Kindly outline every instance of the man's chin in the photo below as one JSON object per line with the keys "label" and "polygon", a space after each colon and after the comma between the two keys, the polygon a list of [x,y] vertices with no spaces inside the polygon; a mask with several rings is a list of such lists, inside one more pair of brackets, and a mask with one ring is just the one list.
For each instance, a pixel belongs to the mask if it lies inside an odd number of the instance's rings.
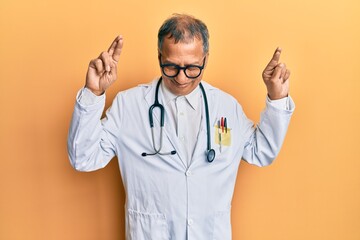
{"label": "man's chin", "polygon": [[186,95],[190,93],[193,89],[193,82],[182,84],[177,83],[179,82],[173,81],[168,82],[170,83],[169,89],[173,94],[178,95]]}

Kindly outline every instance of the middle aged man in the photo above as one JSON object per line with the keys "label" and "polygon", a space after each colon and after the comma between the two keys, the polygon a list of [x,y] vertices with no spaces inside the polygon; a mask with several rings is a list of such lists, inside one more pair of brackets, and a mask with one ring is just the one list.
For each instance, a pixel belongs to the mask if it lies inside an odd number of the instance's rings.
{"label": "middle aged man", "polygon": [[231,238],[230,208],[238,169],[241,159],[258,166],[269,165],[277,155],[283,142],[294,106],[289,94],[289,72],[284,64],[279,62],[281,50],[277,49],[263,73],[263,77],[268,93],[266,107],[262,113],[260,123],[255,126],[245,115],[237,100],[202,80],[209,56],[208,30],[203,22],[189,15],[175,14],[163,23],[158,34],[158,59],[162,76],[150,82],[119,93],[114,100],[104,119],[100,120],[104,107],[106,89],[117,79],[117,65],[124,44],[121,35],[114,40],[109,49],[89,63],[85,87],[79,91],[69,133],[68,144],[69,157],[74,168],[80,171],[91,171],[104,167],[114,156],[118,157],[119,165],[126,193],[126,238],[135,240],[148,239],[187,239],[204,240],[217,239],[226,240]]}

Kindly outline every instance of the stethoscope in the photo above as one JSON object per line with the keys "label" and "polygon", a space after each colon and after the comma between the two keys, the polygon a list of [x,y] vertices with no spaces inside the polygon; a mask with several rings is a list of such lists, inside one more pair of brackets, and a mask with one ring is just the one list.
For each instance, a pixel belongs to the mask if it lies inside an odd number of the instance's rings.
{"label": "stethoscope", "polygon": [[[162,155],[174,155],[177,153],[176,150],[174,150],[170,152],[160,152],[162,147],[163,141],[163,133],[165,110],[162,104],[159,103],[158,98],[159,87],[161,83],[162,79],[162,77],[161,76],[156,86],[155,95],[155,99],[154,103],[150,106],[149,111],[149,121],[151,130],[154,153],[147,153],[143,152],[142,155],[143,157],[148,156],[159,154]],[[208,162],[212,162],[215,158],[215,150],[211,148],[210,128],[209,115],[208,105],[207,98],[205,91],[202,84],[200,83],[199,82],[200,89],[201,89],[204,101],[206,118],[207,130],[207,145],[206,158]],[[154,130],[153,111],[156,107],[160,109],[160,145],[157,149],[155,145]]]}

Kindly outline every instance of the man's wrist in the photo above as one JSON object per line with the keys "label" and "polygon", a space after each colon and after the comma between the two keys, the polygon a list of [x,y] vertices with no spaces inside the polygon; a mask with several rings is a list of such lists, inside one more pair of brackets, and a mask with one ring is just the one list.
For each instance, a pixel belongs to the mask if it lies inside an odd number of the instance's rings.
{"label": "man's wrist", "polygon": [[90,88],[85,85],[85,87],[83,88],[85,88],[92,92],[94,95],[99,96],[103,95],[105,92],[106,91],[102,91],[94,90]]}

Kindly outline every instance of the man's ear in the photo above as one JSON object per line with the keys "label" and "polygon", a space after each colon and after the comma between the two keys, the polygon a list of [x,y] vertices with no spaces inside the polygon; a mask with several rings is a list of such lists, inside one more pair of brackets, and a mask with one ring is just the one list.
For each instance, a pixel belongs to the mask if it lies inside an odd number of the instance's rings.
{"label": "man's ear", "polygon": [[158,59],[160,65],[161,63],[161,54],[159,50],[158,51]]}

